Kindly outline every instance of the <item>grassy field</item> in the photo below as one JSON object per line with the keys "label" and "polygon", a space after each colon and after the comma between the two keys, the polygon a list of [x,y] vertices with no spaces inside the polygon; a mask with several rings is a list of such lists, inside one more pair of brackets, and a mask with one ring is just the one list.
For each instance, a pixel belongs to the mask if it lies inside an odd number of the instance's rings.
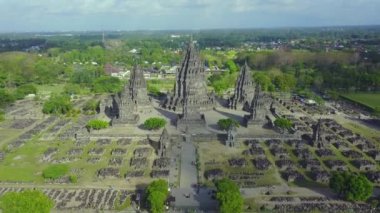
{"label": "grassy field", "polygon": [[[45,169],[55,163],[41,161],[44,152],[50,147],[54,147],[58,148],[58,153],[52,158],[57,159],[61,159],[68,156],[67,152],[73,148],[78,148],[73,141],[40,141],[35,139],[27,142],[21,147],[6,154],[5,158],[0,164],[0,171],[7,171],[5,172],[0,172],[0,181],[23,182],[43,184],[45,181],[41,174]],[[98,147],[94,141],[82,147],[84,152],[78,156],[76,161],[66,163],[70,169],[68,175],[78,175],[78,185],[102,185],[125,186],[126,182],[124,178],[112,179],[114,178],[99,179],[95,176],[98,169],[108,167],[114,167],[107,164],[110,158],[116,156],[111,156],[111,151],[116,148],[127,148],[127,153],[121,156],[123,159],[123,164],[119,167],[121,175],[133,170],[129,165],[130,158],[132,158],[134,149],[138,147],[149,147],[149,145],[138,145],[138,141],[133,141],[132,144],[126,146],[126,147],[117,145],[115,140],[110,145],[103,146],[105,152],[99,156],[101,160],[94,164],[87,162],[88,157],[98,157],[96,156],[89,156],[88,151],[92,148]],[[152,167],[153,161],[156,156],[154,154],[148,157],[149,164],[145,171],[145,175],[137,180],[133,179],[128,183],[132,185],[135,184],[148,183],[152,180],[149,176]]]}
{"label": "grassy field", "polygon": [[147,80],[147,82],[149,86],[153,86],[159,89],[161,92],[166,93],[167,91],[171,91],[170,92],[174,89],[175,79],[164,79],[160,80],[156,79],[151,79],[153,80]]}
{"label": "grassy field", "polygon": [[347,99],[358,103],[368,107],[372,109],[377,108],[375,107],[380,107],[380,93],[350,93],[348,94],[342,94],[341,96]]}

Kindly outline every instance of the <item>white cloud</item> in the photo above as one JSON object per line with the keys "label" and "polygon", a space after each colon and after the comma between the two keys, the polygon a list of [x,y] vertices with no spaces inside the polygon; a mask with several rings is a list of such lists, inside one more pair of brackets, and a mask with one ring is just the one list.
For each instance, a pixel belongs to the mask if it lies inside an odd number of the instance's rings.
{"label": "white cloud", "polygon": [[230,27],[281,26],[285,25],[289,26],[300,25],[306,26],[313,25],[340,24],[372,24],[380,23],[380,17],[377,13],[380,9],[380,0],[0,0],[0,29],[29,27],[34,28],[59,28],[61,23],[62,28],[69,29],[73,25],[80,29],[91,26],[95,28],[99,22],[106,26],[110,25],[121,27],[150,28],[165,27],[174,28],[213,27]]}

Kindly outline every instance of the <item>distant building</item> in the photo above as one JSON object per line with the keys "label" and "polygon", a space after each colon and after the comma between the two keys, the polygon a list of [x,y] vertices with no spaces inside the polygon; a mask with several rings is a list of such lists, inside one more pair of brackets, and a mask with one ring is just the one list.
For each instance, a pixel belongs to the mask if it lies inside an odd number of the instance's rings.
{"label": "distant building", "polygon": [[112,77],[116,77],[122,79],[127,77],[130,73],[130,71],[129,70],[125,70],[123,67],[119,66],[111,65],[112,64],[107,64],[104,66],[104,70],[106,74],[112,76]]}

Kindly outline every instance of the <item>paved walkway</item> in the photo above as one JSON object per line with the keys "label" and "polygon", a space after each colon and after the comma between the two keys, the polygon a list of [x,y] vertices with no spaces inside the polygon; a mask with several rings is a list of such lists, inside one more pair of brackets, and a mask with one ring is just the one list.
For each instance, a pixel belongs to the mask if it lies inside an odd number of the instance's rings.
{"label": "paved walkway", "polygon": [[197,170],[195,165],[196,159],[195,147],[190,138],[186,136],[186,141],[182,144],[181,157],[181,163],[180,188],[185,188],[189,189],[192,188],[192,185],[197,184]]}

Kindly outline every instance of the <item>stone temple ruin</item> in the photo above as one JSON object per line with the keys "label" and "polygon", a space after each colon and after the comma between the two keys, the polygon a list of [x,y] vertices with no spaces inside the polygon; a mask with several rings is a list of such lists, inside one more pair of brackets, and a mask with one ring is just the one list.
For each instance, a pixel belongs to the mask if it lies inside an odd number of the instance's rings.
{"label": "stone temple ruin", "polygon": [[312,144],[315,147],[321,148],[325,147],[325,141],[323,136],[322,125],[321,119],[320,118],[317,124],[313,126]]}
{"label": "stone temple ruin", "polygon": [[237,130],[235,126],[230,126],[230,127],[227,132],[227,139],[225,143],[226,143],[226,146],[233,147],[238,147],[239,145],[236,139],[237,134]]}
{"label": "stone temple ruin", "polygon": [[241,107],[245,110],[249,110],[250,103],[248,102],[253,98],[255,90],[254,83],[252,79],[250,69],[246,61],[245,64],[240,70],[240,73],[235,85],[234,95],[228,100],[228,107],[232,109],[237,109],[237,108],[241,109]]}
{"label": "stone temple ruin", "polygon": [[165,127],[160,137],[158,144],[158,156],[161,157],[168,157],[169,154],[168,154],[170,143],[170,136],[166,128]]}
{"label": "stone temple ruin", "polygon": [[135,105],[137,105],[137,110],[140,112],[148,112],[152,110],[152,107],[150,99],[148,95],[147,88],[146,79],[145,81],[144,75],[142,70],[136,66],[132,71],[131,74],[129,84],[129,90],[131,94],[131,97]]}
{"label": "stone temple ruin", "polygon": [[184,132],[188,132],[195,129],[202,128],[206,126],[206,122],[203,115],[197,110],[198,106],[197,101],[197,97],[195,93],[194,92],[196,91],[189,88],[189,91],[185,97],[184,100],[185,101],[183,105],[183,111],[182,115],[179,115],[177,119],[176,125],[178,130]]}
{"label": "stone temple ruin", "polygon": [[195,109],[200,110],[211,110],[214,106],[214,96],[207,93],[207,88],[204,65],[201,60],[199,54],[196,50],[192,41],[191,41],[188,46],[183,59],[180,67],[176,75],[176,79],[173,96],[168,94],[166,99],[163,104],[163,107],[175,111],[182,108],[185,103],[185,96],[187,96],[187,92],[190,90],[194,92],[193,96],[188,96],[188,98],[197,97],[193,100],[189,100]]}
{"label": "stone temple ruin", "polygon": [[122,92],[114,95],[107,100],[102,101],[100,104],[100,112],[105,112],[106,115],[112,119],[112,125],[127,124],[136,124],[139,119],[138,113],[141,112],[143,113],[152,111],[152,106],[147,93],[147,85],[143,73],[143,71],[138,67],[136,65],[132,71],[130,79],[128,83],[124,87]]}
{"label": "stone temple ruin", "polygon": [[251,125],[260,125],[262,126],[266,121],[265,122],[266,118],[265,117],[267,112],[266,111],[264,108],[263,95],[261,88],[262,87],[258,84],[257,83],[255,90],[254,96],[253,96],[251,104],[249,110],[250,114],[246,116],[245,115],[245,120],[247,127]]}

